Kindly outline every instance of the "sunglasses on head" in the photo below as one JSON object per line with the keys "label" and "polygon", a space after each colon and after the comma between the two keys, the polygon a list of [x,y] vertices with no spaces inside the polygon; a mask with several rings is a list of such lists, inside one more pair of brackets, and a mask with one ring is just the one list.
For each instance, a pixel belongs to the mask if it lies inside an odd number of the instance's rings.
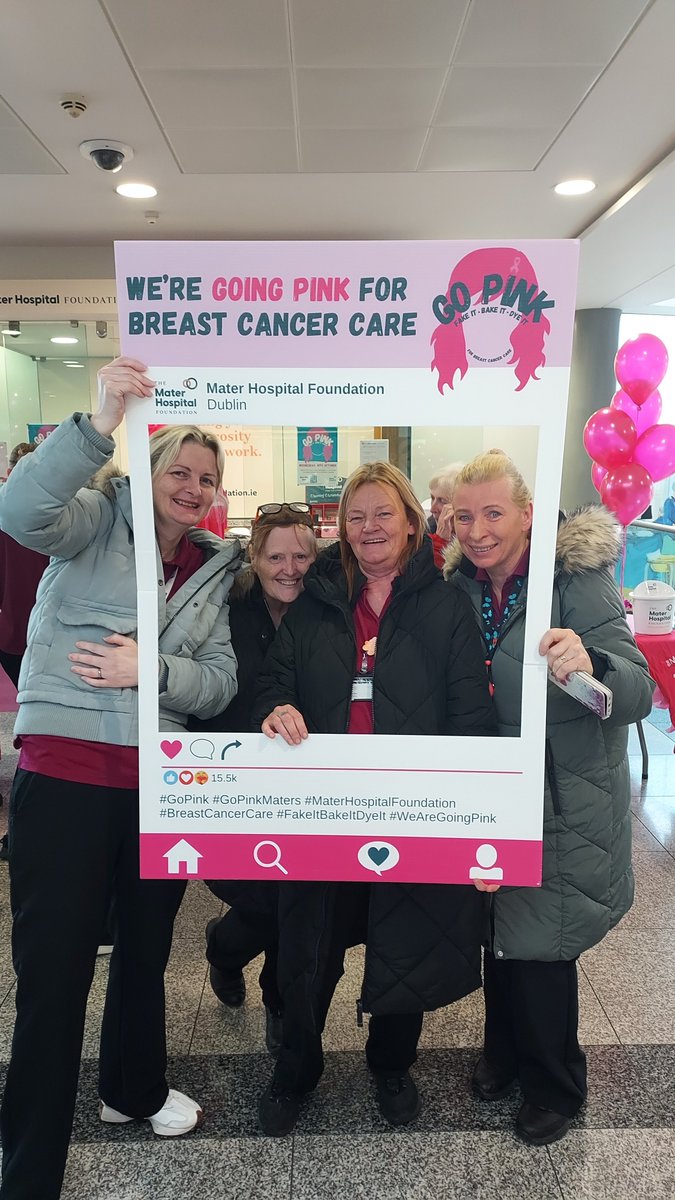
{"label": "sunglasses on head", "polygon": [[283,503],[271,503],[260,505],[257,507],[255,522],[267,516],[276,515],[285,511],[299,518],[301,522],[313,527],[310,505],[300,502],[285,502]]}

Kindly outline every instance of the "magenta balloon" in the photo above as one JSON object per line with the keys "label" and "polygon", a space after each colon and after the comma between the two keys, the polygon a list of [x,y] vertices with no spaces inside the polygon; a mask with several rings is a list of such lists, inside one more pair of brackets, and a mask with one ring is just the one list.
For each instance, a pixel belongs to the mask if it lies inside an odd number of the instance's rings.
{"label": "magenta balloon", "polygon": [[607,474],[607,469],[599,464],[594,462],[591,469],[591,475],[593,484],[596,490],[600,494],[602,482]]}
{"label": "magenta balloon", "polygon": [[668,424],[661,424],[650,427],[638,440],[634,454],[634,461],[642,465],[649,473],[654,481],[662,480],[675,472],[675,426]]}
{"label": "magenta balloon", "polygon": [[638,437],[659,421],[662,410],[662,400],[658,390],[651,393],[641,406],[636,405],[624,391],[619,390],[612,399],[610,407],[623,412],[633,421]]}
{"label": "magenta balloon", "polygon": [[609,469],[629,461],[632,457],[637,438],[635,426],[628,416],[622,411],[608,407],[599,410],[590,417],[585,426],[583,436],[584,445],[589,456],[597,463]]}
{"label": "magenta balloon", "polygon": [[601,497],[603,504],[615,514],[622,525],[626,526],[648,508],[652,498],[653,486],[651,477],[642,465],[633,463],[621,465],[607,474],[601,487]]}
{"label": "magenta balloon", "polygon": [[641,406],[662,381],[668,367],[668,354],[664,343],[654,335],[646,333],[624,343],[618,351],[615,360],[615,374],[620,385],[637,406]]}

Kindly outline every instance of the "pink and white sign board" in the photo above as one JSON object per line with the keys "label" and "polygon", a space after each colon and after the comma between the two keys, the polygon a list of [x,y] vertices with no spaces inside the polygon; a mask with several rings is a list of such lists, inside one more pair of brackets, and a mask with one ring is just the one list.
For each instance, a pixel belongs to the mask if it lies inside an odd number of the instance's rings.
{"label": "pink and white sign board", "polygon": [[[540,884],[544,762],[546,669],[536,647],[550,620],[552,578],[572,336],[578,248],[576,242],[515,242],[119,243],[115,250],[122,352],[145,362],[157,384],[154,398],[129,405],[128,420],[139,593],[141,820],[141,870],[145,877],[257,878],[462,883],[478,877],[515,885]],[[156,564],[147,440],[148,424],[175,423],[320,426],[377,425],[537,427],[538,435],[535,505],[525,638],[521,735],[517,738],[481,738],[312,735],[298,748],[256,733],[163,734],[158,725]]]}

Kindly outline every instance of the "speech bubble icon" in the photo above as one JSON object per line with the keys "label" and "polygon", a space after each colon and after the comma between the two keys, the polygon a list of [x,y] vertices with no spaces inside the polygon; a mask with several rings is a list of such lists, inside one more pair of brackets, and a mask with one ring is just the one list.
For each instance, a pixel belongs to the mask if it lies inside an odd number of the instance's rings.
{"label": "speech bubble icon", "polygon": [[190,745],[190,754],[196,758],[203,758],[212,761],[215,750],[215,745],[209,740],[203,738],[194,740]]}
{"label": "speech bubble icon", "polygon": [[364,844],[358,851],[358,862],[366,869],[375,873],[379,876],[396,866],[400,857],[398,849],[390,843],[375,841]]}

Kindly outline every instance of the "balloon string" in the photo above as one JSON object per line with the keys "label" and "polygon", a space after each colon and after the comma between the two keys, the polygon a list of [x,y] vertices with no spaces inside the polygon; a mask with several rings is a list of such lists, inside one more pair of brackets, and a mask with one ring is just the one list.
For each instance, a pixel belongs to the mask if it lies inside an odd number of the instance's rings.
{"label": "balloon string", "polygon": [[627,552],[627,526],[622,526],[622,546],[621,557],[620,580],[620,593],[623,600],[624,597],[624,581]]}

